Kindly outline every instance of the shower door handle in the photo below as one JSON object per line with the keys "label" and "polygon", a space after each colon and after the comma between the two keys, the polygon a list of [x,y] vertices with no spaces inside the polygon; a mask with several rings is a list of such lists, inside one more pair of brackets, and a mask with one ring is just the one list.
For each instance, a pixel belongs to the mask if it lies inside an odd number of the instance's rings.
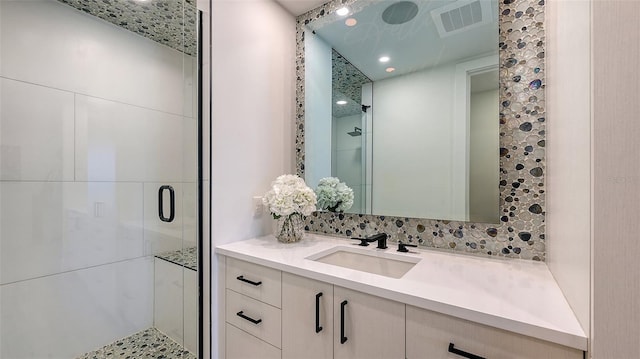
{"label": "shower door handle", "polygon": [[[175,217],[175,192],[172,186],[168,185],[163,185],[159,188],[158,195],[158,201],[159,203],[158,208],[159,219],[164,222],[172,222]],[[170,212],[169,217],[164,217],[164,211],[163,194],[164,190],[169,190],[170,202]]]}

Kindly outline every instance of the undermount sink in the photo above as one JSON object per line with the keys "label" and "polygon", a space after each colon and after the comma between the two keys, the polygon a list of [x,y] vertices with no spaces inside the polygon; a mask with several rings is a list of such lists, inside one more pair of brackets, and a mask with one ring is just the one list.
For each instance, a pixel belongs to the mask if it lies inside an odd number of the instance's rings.
{"label": "undermount sink", "polygon": [[413,257],[378,251],[374,249],[366,249],[343,246],[337,246],[310,256],[307,259],[319,262],[351,269],[394,278],[401,278],[405,274],[419,262],[420,258]]}

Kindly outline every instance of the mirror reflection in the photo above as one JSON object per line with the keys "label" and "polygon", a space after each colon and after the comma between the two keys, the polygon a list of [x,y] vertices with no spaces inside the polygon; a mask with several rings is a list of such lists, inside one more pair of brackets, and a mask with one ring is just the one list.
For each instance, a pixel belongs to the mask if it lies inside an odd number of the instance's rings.
{"label": "mirror reflection", "polygon": [[344,212],[405,217],[496,223],[499,217],[499,196],[498,29],[497,0],[428,1],[424,0],[400,1],[361,0],[311,22],[305,27],[305,179],[314,189],[322,178],[337,177],[354,191],[353,206]]}

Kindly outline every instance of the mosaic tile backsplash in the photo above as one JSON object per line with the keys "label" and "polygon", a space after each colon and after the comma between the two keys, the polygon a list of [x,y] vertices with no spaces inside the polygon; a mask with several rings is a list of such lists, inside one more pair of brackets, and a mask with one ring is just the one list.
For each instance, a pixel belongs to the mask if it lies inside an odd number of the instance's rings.
{"label": "mosaic tile backsplash", "polygon": [[[391,242],[403,241],[424,246],[480,255],[497,256],[545,261],[545,88],[544,67],[545,49],[544,18],[544,0],[501,0],[499,4],[499,31],[500,111],[500,224],[489,224],[383,216],[316,212],[307,218],[306,230],[346,237],[361,237],[380,232],[389,233]],[[303,26],[320,19],[341,7],[353,4],[358,0],[334,0],[297,18],[296,87],[296,158],[298,174],[304,177],[304,132],[304,35]]]}
{"label": "mosaic tile backsplash", "polygon": [[195,56],[197,52],[197,24],[196,20],[197,12],[194,0],[157,0],[146,2],[142,2],[130,0],[57,0],[77,9],[159,43],[170,47],[191,56]]}

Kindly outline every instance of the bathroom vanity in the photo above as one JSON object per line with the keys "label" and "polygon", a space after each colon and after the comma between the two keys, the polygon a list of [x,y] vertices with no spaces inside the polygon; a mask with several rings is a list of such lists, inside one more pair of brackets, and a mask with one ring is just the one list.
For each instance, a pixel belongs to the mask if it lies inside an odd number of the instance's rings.
{"label": "bathroom vanity", "polygon": [[587,346],[587,338],[545,264],[531,261],[484,258],[432,250],[413,250],[408,253],[398,253],[394,244],[383,250],[370,246],[361,248],[348,240],[307,233],[304,240],[295,244],[281,244],[269,236],[218,246],[215,251],[225,263],[226,359],[254,357],[267,358],[393,358],[582,358]]}

